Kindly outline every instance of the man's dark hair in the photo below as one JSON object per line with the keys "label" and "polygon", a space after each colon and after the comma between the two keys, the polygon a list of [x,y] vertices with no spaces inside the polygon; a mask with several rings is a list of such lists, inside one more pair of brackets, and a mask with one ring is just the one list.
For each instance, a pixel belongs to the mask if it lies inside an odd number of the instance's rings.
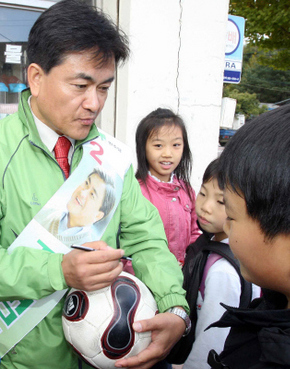
{"label": "man's dark hair", "polygon": [[68,54],[88,51],[92,52],[92,57],[97,60],[100,66],[114,57],[116,64],[120,61],[125,61],[129,54],[129,50],[127,37],[117,27],[105,14],[80,0],[61,0],[41,14],[33,26],[30,32],[28,41],[27,52],[29,64],[34,63],[39,64],[46,74],[54,67],[60,65]]}
{"label": "man's dark hair", "polygon": [[92,177],[91,176],[96,174],[97,175],[104,181],[106,185],[106,189],[104,199],[102,205],[100,209],[104,214],[103,220],[107,215],[108,215],[113,208],[115,204],[115,191],[114,182],[112,178],[106,173],[99,169],[94,169],[92,173],[90,173],[88,177]]}
{"label": "man's dark hair", "polygon": [[268,239],[272,239],[279,234],[290,234],[290,106],[288,105],[263,114],[242,126],[227,144],[219,159],[219,184],[222,189],[226,187],[240,196],[245,199],[247,211],[248,215],[259,223],[262,231]]}
{"label": "man's dark hair", "polygon": [[172,127],[180,127],[182,132],[184,147],[181,160],[174,172],[177,178],[183,180],[185,183],[188,194],[191,199],[190,182],[190,178],[192,167],[192,157],[189,145],[187,131],[184,122],[181,117],[169,109],[158,108],[157,110],[153,111],[141,120],[136,131],[136,141],[137,165],[136,178],[142,180],[146,184],[146,178],[148,174],[149,166],[146,157],[146,140],[159,131],[163,126]]}
{"label": "man's dark hair", "polygon": [[215,159],[208,165],[205,171],[203,176],[202,183],[204,184],[212,180],[213,179],[218,179],[218,159]]}

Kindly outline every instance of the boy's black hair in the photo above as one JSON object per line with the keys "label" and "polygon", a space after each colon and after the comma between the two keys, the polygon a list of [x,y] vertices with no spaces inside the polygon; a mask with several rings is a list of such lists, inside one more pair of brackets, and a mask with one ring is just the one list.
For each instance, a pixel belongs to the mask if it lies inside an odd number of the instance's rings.
{"label": "boy's black hair", "polygon": [[270,240],[279,234],[290,234],[290,105],[288,105],[263,114],[242,126],[227,144],[219,159],[219,177],[218,175],[219,186],[223,189],[226,187],[233,191],[245,199],[247,212],[250,217],[258,221],[262,231]]}
{"label": "boy's black hair", "polygon": [[100,66],[105,63],[113,57],[117,65],[120,60],[125,61],[129,53],[128,42],[126,37],[121,31],[117,29],[116,25],[101,12],[94,8],[79,0],[61,0],[41,14],[33,26],[30,32],[28,41],[27,52],[29,64],[34,63],[39,64],[46,74],[54,67],[60,65],[68,54],[78,52],[91,51],[94,59],[98,60]]}
{"label": "boy's black hair", "polygon": [[219,170],[218,163],[218,159],[215,159],[208,165],[205,171],[202,179],[202,183],[204,184],[208,182],[213,179],[218,179],[218,168]]}
{"label": "boy's black hair", "polygon": [[148,174],[149,166],[146,157],[146,145],[147,139],[157,132],[158,132],[160,128],[164,126],[173,127],[180,127],[183,135],[184,148],[181,160],[174,172],[177,178],[183,180],[186,186],[186,190],[191,199],[190,178],[192,167],[192,155],[190,150],[186,128],[184,122],[181,117],[169,109],[159,108],[150,113],[140,121],[136,131],[136,142],[137,164],[136,178],[142,180],[146,185],[146,178]]}

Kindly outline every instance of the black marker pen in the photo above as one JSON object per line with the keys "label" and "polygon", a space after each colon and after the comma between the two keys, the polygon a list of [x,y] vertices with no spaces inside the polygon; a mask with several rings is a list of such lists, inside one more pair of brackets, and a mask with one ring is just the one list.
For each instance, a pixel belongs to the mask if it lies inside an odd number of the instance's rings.
{"label": "black marker pen", "polygon": [[[74,249],[77,249],[85,251],[99,251],[99,250],[92,248],[80,245],[71,245],[70,247]],[[131,257],[123,256],[122,255],[121,259],[132,261],[132,258]]]}

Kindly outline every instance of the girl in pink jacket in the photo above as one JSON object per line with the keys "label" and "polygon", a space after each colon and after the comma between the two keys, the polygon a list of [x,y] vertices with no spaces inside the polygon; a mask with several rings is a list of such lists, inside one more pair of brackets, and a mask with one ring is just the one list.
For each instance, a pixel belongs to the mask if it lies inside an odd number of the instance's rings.
{"label": "girl in pink jacket", "polygon": [[190,177],[192,165],[192,158],[185,125],[181,117],[175,114],[170,109],[163,109],[159,108],[142,119],[137,128],[136,135],[136,146],[138,165],[136,176],[140,184],[143,195],[158,209],[164,225],[170,251],[175,255],[180,265],[183,266],[186,247],[191,243],[195,241],[200,234],[197,224],[197,217],[195,211],[195,193],[190,184]]}

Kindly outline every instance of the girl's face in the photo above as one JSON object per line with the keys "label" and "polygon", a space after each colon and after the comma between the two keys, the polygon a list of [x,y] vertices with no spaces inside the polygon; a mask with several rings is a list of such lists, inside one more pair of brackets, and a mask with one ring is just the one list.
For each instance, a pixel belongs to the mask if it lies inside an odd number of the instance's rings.
{"label": "girl's face", "polygon": [[146,156],[148,163],[149,169],[152,175],[153,175],[162,181],[167,182],[170,180],[171,173],[174,171],[179,164],[183,153],[184,145],[182,131],[180,127],[176,126],[164,126],[150,136],[148,138],[146,144]]}
{"label": "girl's face", "polygon": [[211,179],[209,182],[203,183],[199,192],[196,199],[196,212],[199,223],[202,229],[207,232],[215,234],[215,241],[221,241],[227,237],[223,229],[223,227],[227,217],[225,209],[224,201],[223,196],[223,191],[219,188],[218,184],[217,179]]}

